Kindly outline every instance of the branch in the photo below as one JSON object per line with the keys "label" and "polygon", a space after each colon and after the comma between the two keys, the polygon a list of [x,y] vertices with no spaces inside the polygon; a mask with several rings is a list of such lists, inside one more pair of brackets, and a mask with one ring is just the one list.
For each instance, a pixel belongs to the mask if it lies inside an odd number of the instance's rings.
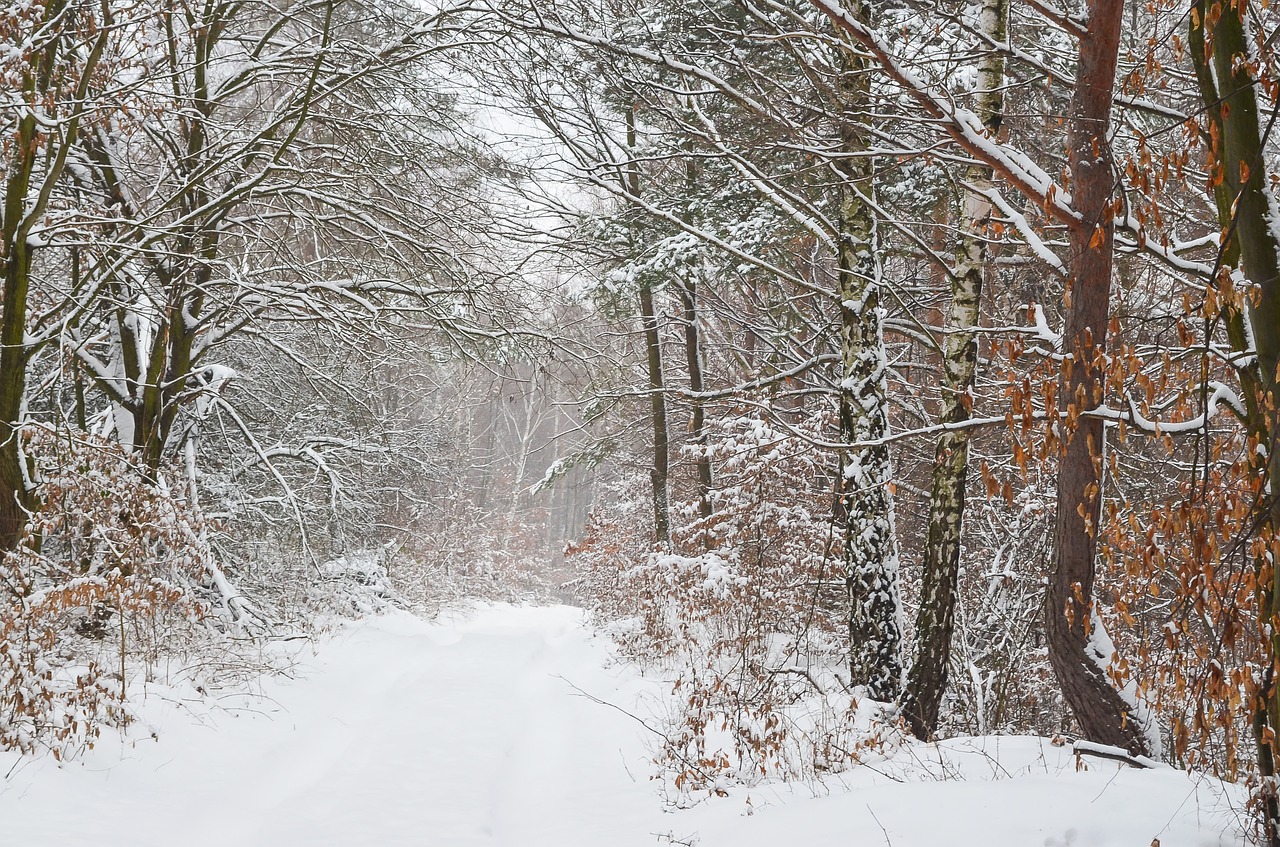
{"label": "branch", "polygon": [[1024,0],[1024,2],[1040,14],[1044,18],[1057,25],[1069,34],[1078,39],[1087,37],[1087,31],[1078,20],[1058,9],[1040,0]]}
{"label": "branch", "polygon": [[983,122],[970,110],[954,105],[943,93],[937,91],[900,64],[880,37],[855,18],[833,0],[811,0],[812,4],[857,43],[871,54],[887,76],[903,88],[905,92],[921,106],[926,116],[939,120],[944,130],[968,153],[989,167],[1034,202],[1042,206],[1047,215],[1073,229],[1082,225],[1080,216],[1074,208],[1070,196],[1043,170],[1020,151],[1007,147],[989,136]]}
{"label": "branch", "polygon": [[1073,752],[1078,756],[1088,756],[1121,762],[1138,769],[1153,769],[1161,767],[1160,763],[1146,756],[1130,754],[1122,748],[1082,740],[1078,740],[1073,743]]}

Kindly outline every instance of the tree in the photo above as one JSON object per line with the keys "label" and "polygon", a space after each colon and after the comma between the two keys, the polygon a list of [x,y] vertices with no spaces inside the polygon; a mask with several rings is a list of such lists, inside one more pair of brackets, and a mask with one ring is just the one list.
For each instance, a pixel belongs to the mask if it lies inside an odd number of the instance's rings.
{"label": "tree", "polygon": [[[978,356],[978,330],[983,282],[986,275],[993,206],[985,192],[990,191],[994,171],[988,166],[974,162],[965,171],[964,230],[958,240],[957,263],[950,273],[950,310],[947,317],[948,332],[943,357],[944,386],[939,421],[954,428],[943,432],[937,440],[930,491],[928,535],[925,543],[920,605],[915,628],[916,646],[901,709],[913,733],[925,741],[937,730],[940,704],[946,687],[950,665],[967,483],[970,432],[962,426],[970,418]],[[998,139],[1004,110],[1004,57],[999,48],[987,48],[978,64],[975,111],[989,137]],[[979,29],[989,43],[1002,44],[1007,40],[1008,1],[984,0],[979,15]]]}
{"label": "tree", "polygon": [[[13,23],[21,50],[8,51],[0,64],[0,77],[9,92],[0,106],[4,191],[0,217],[0,275],[3,279],[3,298],[0,302],[0,551],[11,551],[19,542],[29,514],[39,505],[31,466],[24,450],[28,363],[41,345],[28,334],[36,255],[57,235],[48,225],[73,144],[103,88],[102,71],[113,31],[125,23],[111,19],[118,10],[109,3],[97,9],[75,2],[52,2],[21,7]],[[145,15],[145,6],[132,11]]]}
{"label": "tree", "polygon": [[[895,702],[901,691],[904,670],[902,652],[902,614],[898,580],[898,550],[890,485],[892,476],[887,436],[886,360],[882,322],[883,281],[876,211],[872,208],[876,191],[875,159],[870,154],[868,118],[873,110],[867,59],[846,49],[842,53],[836,89],[840,97],[840,147],[837,225],[837,302],[840,340],[839,425],[841,443],[851,446],[840,451],[837,520],[843,527],[844,571],[850,597],[849,629],[851,677],[874,701]],[[871,26],[871,4],[855,2],[848,12],[866,26]]]}
{"label": "tree", "polygon": [[[655,537],[659,545],[670,544],[670,512],[668,487],[670,472],[670,441],[664,387],[665,383],[662,348],[652,282],[647,275],[642,275],[638,285],[639,306],[645,346],[652,435],[652,465],[650,472]],[[626,167],[625,190],[627,196],[638,201],[641,197],[639,164],[636,158],[637,140],[635,106],[629,103],[625,108],[626,145],[631,154],[631,160]]]}
{"label": "tree", "polygon": [[1276,679],[1276,661],[1280,654],[1280,617],[1277,612],[1280,576],[1275,564],[1280,528],[1280,500],[1273,489],[1280,476],[1280,297],[1280,242],[1275,231],[1274,189],[1267,185],[1268,172],[1265,144],[1275,121],[1274,110],[1263,132],[1257,92],[1263,74],[1250,63],[1256,48],[1245,32],[1251,3],[1209,5],[1201,0],[1190,5],[1189,49],[1199,85],[1206,123],[1220,237],[1215,286],[1222,301],[1222,316],[1233,351],[1244,358],[1240,370],[1245,403],[1245,424],[1250,436],[1250,465],[1255,474],[1256,522],[1263,550],[1256,560],[1259,623],[1264,640],[1264,677],[1252,699],[1252,721],[1260,774],[1263,779],[1264,828],[1269,845],[1280,845],[1280,806],[1274,782],[1280,757],[1280,693]]}
{"label": "tree", "polygon": [[1113,266],[1114,198],[1113,158],[1108,140],[1124,7],[1122,0],[1095,0],[1089,3],[1087,22],[1079,38],[1077,78],[1069,118],[1068,146],[1073,207],[1076,219],[1070,230],[1070,266],[1059,404],[1065,420],[1064,450],[1059,467],[1054,569],[1050,578],[1047,605],[1049,654],[1065,696],[1084,733],[1091,739],[1148,755],[1159,754],[1158,729],[1133,697],[1126,698],[1106,675],[1115,651],[1094,608],[1094,584],[1101,510],[1102,460],[1104,449],[1104,421],[1088,413],[1102,402]]}

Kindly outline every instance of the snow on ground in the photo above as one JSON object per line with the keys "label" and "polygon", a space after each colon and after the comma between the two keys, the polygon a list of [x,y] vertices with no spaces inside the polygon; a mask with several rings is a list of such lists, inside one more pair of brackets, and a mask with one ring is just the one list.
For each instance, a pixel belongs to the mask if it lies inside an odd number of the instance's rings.
{"label": "snow on ground", "polygon": [[160,740],[142,730],[103,738],[95,749],[72,765],[0,755],[0,844],[18,847],[201,847],[323,847],[423,845],[430,847],[619,847],[686,843],[700,847],[787,847],[792,844],[984,847],[1117,845],[1127,847],[1240,844],[1239,796],[1172,770],[1136,771],[1098,761],[1079,773],[1073,755],[1036,738],[993,738],[914,746],[896,757],[816,786],[772,784],[676,811],[664,803],[651,776],[645,729],[627,711],[644,717],[660,706],[666,688],[610,661],[607,642],[590,636],[577,609],[490,606],[434,624],[399,614],[353,624],[307,653],[296,677],[267,680],[262,697],[180,702],[165,688],[152,693],[142,709]]}

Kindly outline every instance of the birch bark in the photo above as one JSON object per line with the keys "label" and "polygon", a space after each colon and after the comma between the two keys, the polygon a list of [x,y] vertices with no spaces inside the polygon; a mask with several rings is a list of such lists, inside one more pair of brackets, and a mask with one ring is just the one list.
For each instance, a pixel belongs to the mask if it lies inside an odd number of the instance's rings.
{"label": "birch bark", "polygon": [[[851,446],[840,453],[840,485],[836,508],[837,523],[843,527],[845,580],[849,594],[850,679],[875,701],[896,701],[903,687],[902,626],[899,586],[899,556],[895,532],[889,447],[881,442],[888,433],[886,402],[886,361],[880,300],[883,281],[873,200],[875,168],[864,124],[871,112],[870,71],[866,58],[846,50],[839,88],[842,100],[839,212],[837,296],[839,312],[841,376],[839,398],[840,442]],[[864,24],[870,24],[870,4],[855,0],[848,10]]]}
{"label": "birch bark", "polygon": [[[913,734],[926,741],[937,728],[940,704],[947,685],[954,623],[966,488],[970,431],[959,426],[938,437],[930,491],[930,510],[922,576],[921,603],[916,622],[916,647],[903,704],[903,714]],[[950,276],[951,295],[943,362],[943,385],[940,422],[959,425],[971,417],[971,394],[977,363],[977,334],[983,281],[987,264],[987,228],[992,212],[991,200],[981,193],[992,188],[993,170],[977,161],[966,168],[965,181],[972,187],[965,199],[964,228],[958,246],[958,261]],[[999,134],[1004,108],[1004,54],[992,48],[979,61],[975,112],[992,138]],[[1007,36],[1008,0],[983,0],[979,22],[982,33],[994,44],[1003,44]]]}

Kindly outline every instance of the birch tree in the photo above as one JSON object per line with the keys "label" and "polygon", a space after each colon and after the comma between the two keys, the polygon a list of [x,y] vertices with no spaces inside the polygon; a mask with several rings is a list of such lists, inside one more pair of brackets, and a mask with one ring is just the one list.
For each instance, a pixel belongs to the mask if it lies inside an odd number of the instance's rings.
{"label": "birch tree", "polygon": [[[893,702],[899,697],[903,683],[902,628],[898,550],[891,493],[892,472],[887,444],[886,358],[883,334],[883,282],[877,217],[872,205],[876,190],[875,158],[871,155],[867,122],[872,109],[870,66],[863,57],[848,50],[843,55],[836,89],[840,97],[840,148],[837,231],[837,293],[840,344],[839,425],[841,442],[854,446],[841,450],[837,519],[844,529],[844,571],[850,599],[849,627],[851,678],[874,701]],[[848,12],[866,26],[871,26],[871,4],[858,2]]]}
{"label": "birch tree", "polygon": [[[915,628],[916,647],[903,702],[903,712],[914,734],[926,741],[937,728],[939,711],[949,672],[967,484],[970,432],[961,427],[970,418],[978,356],[978,331],[984,278],[988,272],[988,240],[991,236],[993,205],[986,193],[992,189],[993,171],[989,166],[974,162],[965,171],[964,230],[960,233],[956,263],[950,274],[950,306],[946,323],[948,331],[943,354],[943,389],[939,422],[952,428],[937,439],[930,492],[928,536],[925,543],[920,605]],[[975,112],[989,138],[999,138],[1004,109],[1004,57],[999,47],[987,47],[978,63]],[[1007,41],[1008,0],[985,0],[979,13],[979,30],[989,44],[1002,45]]]}

